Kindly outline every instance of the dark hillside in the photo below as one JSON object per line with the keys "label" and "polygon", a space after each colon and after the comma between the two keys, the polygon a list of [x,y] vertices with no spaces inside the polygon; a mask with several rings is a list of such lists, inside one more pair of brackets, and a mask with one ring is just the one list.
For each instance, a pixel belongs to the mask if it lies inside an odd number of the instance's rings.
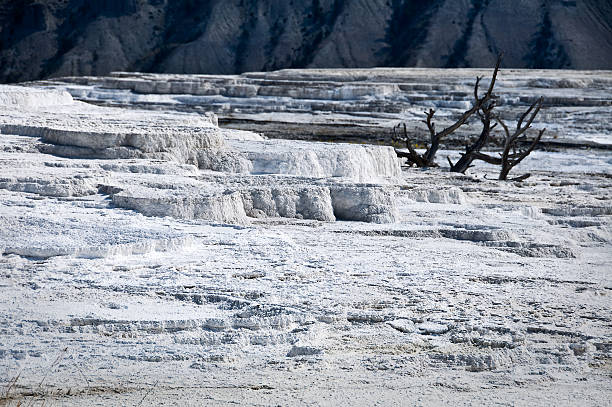
{"label": "dark hillside", "polygon": [[505,67],[533,68],[612,69],[612,3],[606,0],[535,0],[518,2],[505,0],[163,0],[0,0],[0,82],[14,82],[69,75],[101,75],[120,70],[179,73],[228,73],[309,67],[365,67],[382,66],[473,67],[492,66],[497,52],[505,50]]}

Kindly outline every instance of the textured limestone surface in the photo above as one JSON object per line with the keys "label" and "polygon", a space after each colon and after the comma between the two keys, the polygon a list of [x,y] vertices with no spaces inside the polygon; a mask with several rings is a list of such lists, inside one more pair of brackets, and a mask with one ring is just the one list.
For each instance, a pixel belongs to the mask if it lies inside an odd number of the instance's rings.
{"label": "textured limestone surface", "polygon": [[[441,150],[438,170],[401,169],[390,147],[266,139],[256,133],[218,128],[214,115],[178,111],[163,104],[147,111],[140,106],[104,107],[73,100],[68,94],[46,87],[0,88],[0,389],[0,403],[11,405],[382,405],[608,405],[611,392],[612,330],[612,189],[612,152],[601,148],[536,150],[515,171],[533,174],[524,183],[495,181],[497,168],[482,163],[465,175],[449,173],[443,158],[457,160],[460,150]],[[599,114],[576,124],[572,131],[581,143],[603,127]],[[94,87],[87,90],[122,97],[136,94]]]}
{"label": "textured limestone surface", "polygon": [[[222,127],[255,131],[272,138],[336,141],[391,143],[393,125],[406,122],[408,135],[416,142],[424,143],[430,135],[423,121],[425,110],[435,109],[434,123],[439,130],[450,124],[472,105],[475,79],[482,76],[481,93],[488,84],[493,69],[451,69],[377,68],[373,69],[328,69],[284,70],[272,72],[256,72],[233,76],[146,74],[117,72],[105,77],[69,77],[35,84],[70,92],[75,98],[96,103],[154,109],[169,109],[178,111],[215,112]],[[499,114],[511,126],[530,104],[542,97],[544,106],[533,127],[547,129],[543,141],[547,146],[612,145],[612,71],[528,70],[506,69],[503,64],[495,88]],[[480,121],[474,118],[443,142],[449,147],[464,147],[466,137],[476,137],[480,132]],[[501,129],[493,131],[493,138],[500,142]]]}

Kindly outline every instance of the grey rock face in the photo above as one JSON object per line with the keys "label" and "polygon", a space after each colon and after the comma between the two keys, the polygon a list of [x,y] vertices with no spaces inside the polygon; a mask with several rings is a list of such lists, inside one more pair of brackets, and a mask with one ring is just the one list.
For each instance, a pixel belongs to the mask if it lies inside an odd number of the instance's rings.
{"label": "grey rock face", "polygon": [[390,191],[380,187],[371,187],[367,188],[351,186],[345,187],[336,187],[331,189],[331,195],[334,209],[334,213],[339,220],[350,220],[377,223],[392,223],[396,220],[397,215],[393,199],[393,195]]}
{"label": "grey rock face", "polygon": [[612,67],[612,4],[599,0],[540,0],[526,1],[486,0],[457,1],[453,0],[306,0],[290,2],[282,0],[210,0],[197,2],[186,0],[108,0],[91,2],[87,0],[49,1],[0,1],[0,82],[11,82],[70,75],[103,75],[116,70],[179,73],[231,73],[305,67],[371,67],[375,66],[482,67],[493,65],[497,53],[504,50],[506,67],[599,69]]}

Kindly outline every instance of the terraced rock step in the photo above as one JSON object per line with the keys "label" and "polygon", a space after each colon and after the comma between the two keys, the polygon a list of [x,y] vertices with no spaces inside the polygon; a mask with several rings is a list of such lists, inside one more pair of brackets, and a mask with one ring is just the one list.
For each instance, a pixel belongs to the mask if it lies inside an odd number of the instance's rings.
{"label": "terraced rock step", "polygon": [[[0,404],[122,405],[167,404],[322,404],[345,405],[531,404],[606,405],[612,390],[609,374],[612,351],[610,295],[612,262],[611,151],[601,150],[534,151],[515,171],[532,175],[523,182],[499,182],[498,168],[484,164],[465,174],[450,173],[446,164],[431,169],[401,168],[392,147],[268,139],[252,132],[218,128],[215,114],[180,112],[159,104],[161,111],[133,106],[97,106],[75,100],[58,90],[27,87],[0,89],[0,185],[0,373]],[[571,127],[583,141],[608,124],[590,121],[596,110],[570,107]],[[389,113],[330,114],[307,114],[321,123],[371,123],[398,118]],[[286,113],[255,113],[271,123],[278,119],[308,128],[303,116]],[[261,101],[280,107],[307,100],[257,96],[243,101]],[[441,149],[440,158],[456,161],[462,150]],[[361,94],[355,100],[314,100],[321,104],[368,102]],[[117,97],[118,90],[81,88]],[[349,73],[326,71],[326,75],[349,79]],[[391,99],[372,99],[383,107]],[[552,110],[542,116],[547,126]]]}
{"label": "terraced rock step", "polygon": [[[70,100],[67,94],[56,91],[31,91],[44,97],[33,107],[26,96],[29,89],[9,87],[3,103],[12,108],[0,117],[0,132],[18,138],[31,137],[40,141],[37,147],[40,152],[70,159],[64,166],[59,165],[53,170],[59,177],[49,178],[45,169],[33,168],[27,176],[21,173],[0,179],[0,188],[39,194],[43,196],[77,196],[94,195],[99,191],[110,195],[114,206],[134,210],[149,216],[170,216],[182,219],[198,219],[235,223],[248,223],[249,218],[278,217],[332,221],[339,219],[372,222],[394,222],[393,190],[361,185],[368,182],[385,184],[400,175],[399,161],[391,147],[297,142],[271,142],[254,133],[223,130],[216,126],[214,115],[181,114],[176,117],[142,111],[139,120],[131,121],[136,112],[92,106]],[[193,165],[197,168],[183,171],[188,178],[140,176],[113,176],[126,171],[125,159],[145,159]],[[93,176],[83,177],[83,170],[73,163],[75,158],[106,159],[108,163],[97,162],[88,166],[104,170]],[[213,171],[217,174],[206,182],[194,180],[192,174],[198,174],[197,169]],[[233,189],[225,188],[232,180],[232,174],[259,175],[242,177],[242,185]],[[134,173],[153,173],[144,166],[129,166]],[[288,187],[283,185],[288,175],[297,181]],[[17,161],[8,162],[7,175],[12,172]],[[318,186],[308,185],[315,178]],[[51,165],[42,160],[41,166]]]}
{"label": "terraced rock step", "polygon": [[[390,143],[392,126],[406,120],[410,136],[417,141],[427,141],[428,131],[420,124],[424,111],[434,107],[439,128],[470,107],[473,99],[473,88],[476,76],[489,77],[493,71],[484,69],[466,69],[454,70],[436,69],[378,68],[332,70],[327,69],[287,70],[229,76],[151,74],[116,72],[107,77],[76,77],[62,78],[37,84],[68,91],[77,99],[112,105],[116,104],[156,109],[161,108],[189,111],[211,111],[217,114],[222,125],[232,128],[257,131],[274,138],[383,142]],[[612,71],[580,71],[506,70],[502,68],[496,87],[501,116],[508,122],[513,122],[527,106],[542,96],[545,106],[536,123],[537,128],[548,128],[544,142],[556,145],[612,145],[609,108],[612,104]],[[479,129],[467,125],[446,141],[450,146],[465,145],[465,137],[479,134]]]}

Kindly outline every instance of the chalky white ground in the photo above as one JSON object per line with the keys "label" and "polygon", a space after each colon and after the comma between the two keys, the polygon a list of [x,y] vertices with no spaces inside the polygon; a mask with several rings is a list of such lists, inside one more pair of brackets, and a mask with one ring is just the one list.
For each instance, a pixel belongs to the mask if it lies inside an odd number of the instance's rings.
{"label": "chalky white ground", "polygon": [[[386,147],[265,140],[253,133],[218,129],[214,116],[98,107],[75,101],[65,92],[3,86],[0,90],[0,381],[11,404],[33,399],[53,405],[230,405],[309,405],[503,404],[605,405],[610,403],[612,342],[612,229],[611,152],[599,151],[534,152],[517,170],[533,176],[524,183],[498,183],[493,166],[482,165],[470,175],[457,175],[441,170],[401,170],[392,150]],[[456,151],[442,151],[439,157],[457,157]]]}

